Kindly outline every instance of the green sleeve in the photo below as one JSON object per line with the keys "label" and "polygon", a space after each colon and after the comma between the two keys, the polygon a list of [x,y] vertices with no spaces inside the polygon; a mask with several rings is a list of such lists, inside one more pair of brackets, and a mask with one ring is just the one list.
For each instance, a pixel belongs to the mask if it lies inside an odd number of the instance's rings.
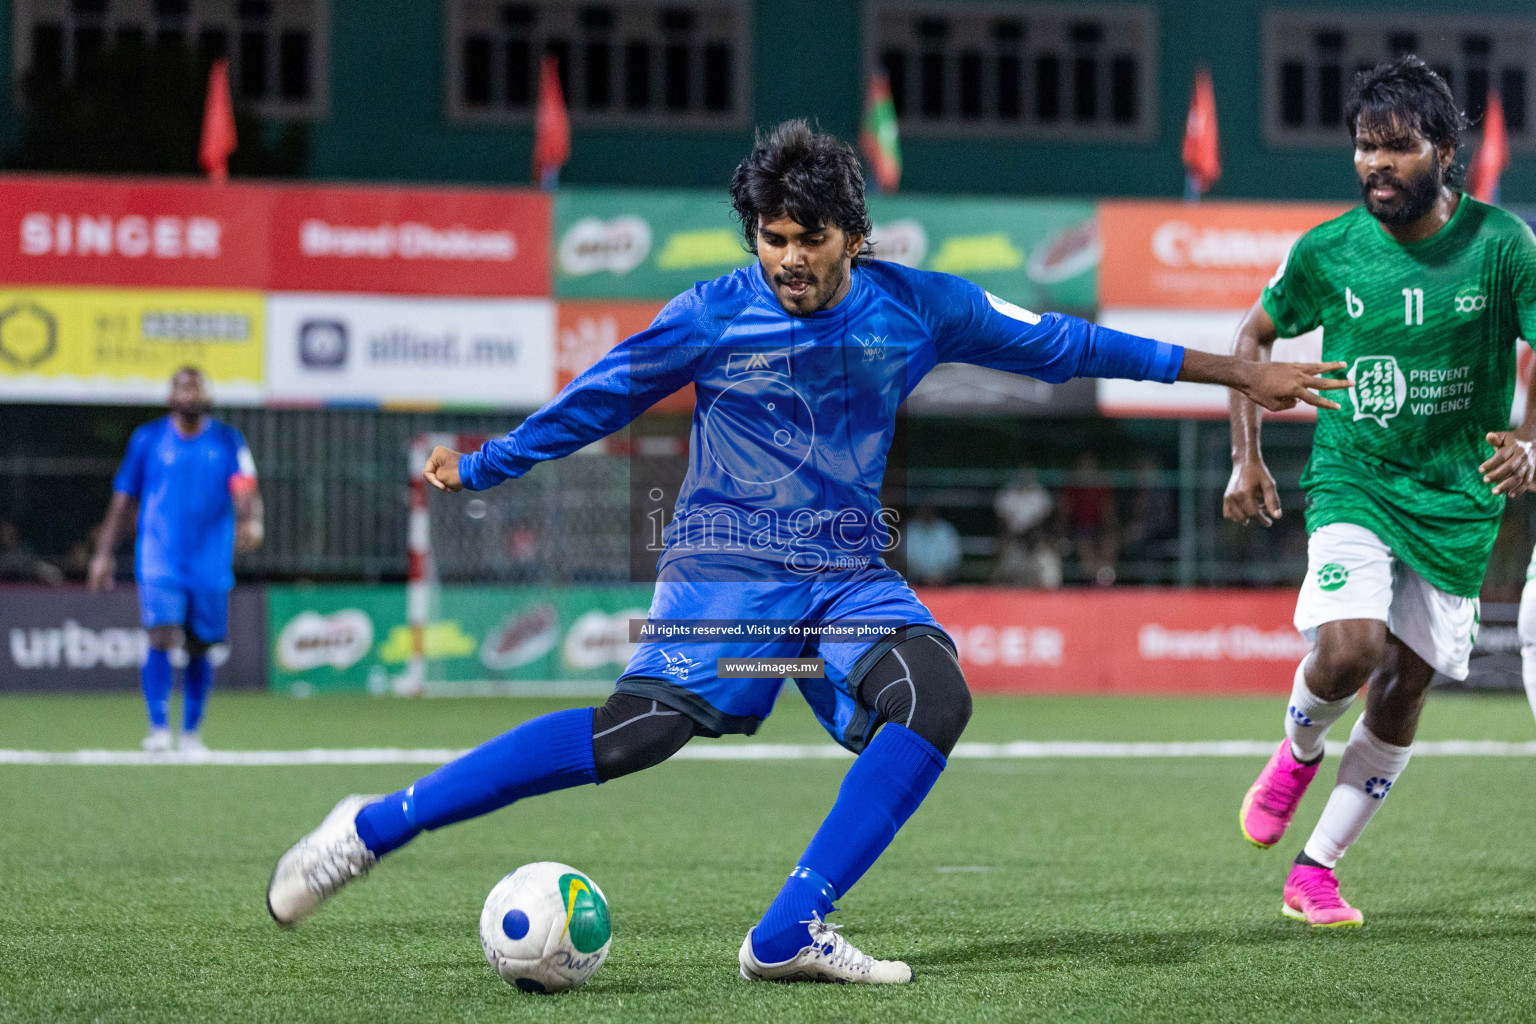
{"label": "green sleeve", "polygon": [[1317,283],[1309,252],[1310,232],[1297,240],[1287,258],[1261,295],[1261,303],[1276,325],[1278,335],[1284,338],[1295,337],[1306,333],[1322,325],[1321,312],[1316,298]]}
{"label": "green sleeve", "polygon": [[1516,239],[1513,263],[1512,291],[1521,337],[1536,346],[1536,239],[1529,225],[1522,225],[1523,230]]}

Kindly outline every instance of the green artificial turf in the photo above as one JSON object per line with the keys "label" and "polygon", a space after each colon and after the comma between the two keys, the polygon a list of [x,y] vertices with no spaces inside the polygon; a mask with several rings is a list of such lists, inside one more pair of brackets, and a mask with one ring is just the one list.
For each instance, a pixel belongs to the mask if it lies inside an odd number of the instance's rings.
{"label": "green artificial turf", "polygon": [[[1325,801],[1331,760],[1280,848],[1258,852],[1238,835],[1236,809],[1262,758],[956,760],[884,858],[840,905],[847,936],[871,954],[909,960],[916,983],[887,989],[747,984],[736,977],[736,950],[831,803],[846,761],[676,762],[600,787],[552,795],[424,837],[393,856],[294,933],[280,932],[266,916],[261,893],[276,857],[345,793],[392,790],[421,772],[412,767],[0,767],[0,1020],[36,1022],[391,1021],[870,1021],[1533,1021],[1536,1008],[1536,758],[1440,757],[1414,762],[1364,839],[1340,867],[1346,897],[1366,911],[1365,929],[1316,933],[1278,915],[1283,874]],[[593,875],[609,896],[615,932],[609,960],[585,989],[553,998],[524,995],[501,983],[481,956],[475,931],[481,901],[497,879],[521,863],[562,859]],[[565,701],[300,699],[218,694],[204,736],[215,748],[466,746]],[[981,698],[967,739],[1197,740],[1278,738],[1281,700]],[[140,710],[131,698],[0,698],[0,749],[131,748],[142,733]],[[1420,738],[1536,740],[1523,699],[1435,694]],[[788,700],[755,740],[770,742],[824,741],[803,707]]]}

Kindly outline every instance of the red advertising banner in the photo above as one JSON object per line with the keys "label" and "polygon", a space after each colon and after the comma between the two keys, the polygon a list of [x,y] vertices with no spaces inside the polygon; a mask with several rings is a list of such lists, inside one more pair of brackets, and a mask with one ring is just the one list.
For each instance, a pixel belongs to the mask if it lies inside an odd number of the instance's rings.
{"label": "red advertising banner", "polygon": [[1185,203],[1173,201],[1105,201],[1099,211],[1103,248],[1098,280],[1100,308],[1248,309],[1289,253],[1292,244],[1305,231],[1348,210],[1347,206],[1330,204],[1281,204],[1222,202]]}
{"label": "red advertising banner", "polygon": [[162,182],[65,178],[6,177],[0,179],[0,285],[82,285],[258,289],[265,286],[269,255],[268,237],[274,190],[260,187],[221,187],[191,182]]}
{"label": "red advertising banner", "polygon": [[[556,393],[620,342],[648,327],[666,303],[655,301],[625,301],[619,302],[571,301],[558,304],[556,339]],[[695,403],[692,384],[651,407],[658,412],[690,413]]]}
{"label": "red advertising banner", "polygon": [[229,184],[218,186],[198,182],[6,176],[0,179],[0,285],[171,287],[479,297],[539,297],[551,294],[549,198],[534,191]]}
{"label": "red advertising banner", "polygon": [[533,191],[331,187],[283,189],[273,213],[270,288],[279,291],[318,291],[471,296],[548,296],[552,288],[549,254],[551,210],[548,196]]}
{"label": "red advertising banner", "polygon": [[918,594],[959,647],[961,666],[972,689],[981,692],[1071,693],[1288,694],[1295,668],[1310,646],[1292,626],[1296,595],[1290,590],[1216,590],[1012,591],[989,588],[925,588]]}

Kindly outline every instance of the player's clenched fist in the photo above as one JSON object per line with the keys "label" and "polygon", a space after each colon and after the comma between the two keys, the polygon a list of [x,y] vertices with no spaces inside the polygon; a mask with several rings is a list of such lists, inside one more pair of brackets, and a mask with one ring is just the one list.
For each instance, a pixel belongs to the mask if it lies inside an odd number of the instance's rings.
{"label": "player's clenched fist", "polygon": [[462,454],[441,446],[434,448],[427,462],[423,472],[426,479],[440,490],[452,492],[462,491],[464,485],[459,473],[459,461]]}
{"label": "player's clenched fist", "polygon": [[1223,498],[1223,511],[1225,518],[1247,526],[1256,519],[1266,527],[1281,517],[1282,511],[1275,480],[1261,459],[1249,459],[1235,464]]}

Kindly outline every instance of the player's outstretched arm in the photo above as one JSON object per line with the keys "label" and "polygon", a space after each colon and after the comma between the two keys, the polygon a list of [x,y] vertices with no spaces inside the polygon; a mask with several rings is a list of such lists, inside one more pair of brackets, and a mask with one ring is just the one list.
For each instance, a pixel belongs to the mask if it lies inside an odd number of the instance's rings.
{"label": "player's outstretched arm", "polygon": [[1337,410],[1339,404],[1314,392],[1351,387],[1353,383],[1345,379],[1324,378],[1320,374],[1342,370],[1347,363],[1281,363],[1252,361],[1232,356],[1224,356],[1187,349],[1177,380],[1221,384],[1241,393],[1260,406],[1273,411],[1287,410],[1302,402],[1324,409]]}
{"label": "player's outstretched arm", "polygon": [[704,349],[693,336],[703,303],[696,291],[679,296],[664,308],[650,327],[619,344],[505,437],[486,442],[479,451],[461,456],[451,477],[456,487],[439,471],[427,477],[443,490],[482,490],[521,476],[538,463],[564,457],[619,430],[651,406],[693,381],[694,367]]}
{"label": "player's outstretched arm", "polygon": [[113,589],[115,567],[113,553],[124,526],[136,519],[138,502],[136,498],[120,491],[114,491],[108,510],[99,530],[95,552],[89,565],[87,580],[89,591],[96,592]]}
{"label": "player's outstretched arm", "polygon": [[1531,489],[1536,475],[1536,458],[1533,454],[1533,442],[1536,438],[1536,373],[1533,373],[1526,390],[1526,411],[1521,425],[1515,431],[1489,432],[1485,438],[1496,449],[1494,454],[1479,466],[1485,482],[1491,484],[1493,493],[1511,498],[1516,497]]}

